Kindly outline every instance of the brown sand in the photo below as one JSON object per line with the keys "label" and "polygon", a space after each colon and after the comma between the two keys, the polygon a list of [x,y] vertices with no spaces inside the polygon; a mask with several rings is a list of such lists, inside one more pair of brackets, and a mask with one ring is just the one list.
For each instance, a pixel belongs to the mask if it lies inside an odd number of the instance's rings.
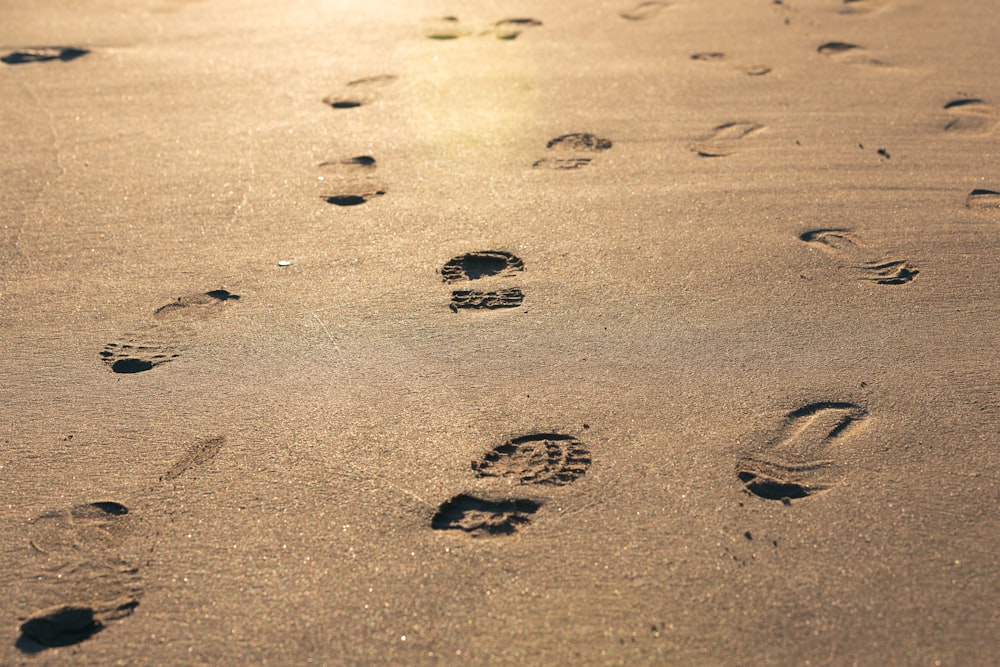
{"label": "brown sand", "polygon": [[0,664],[464,664],[961,665],[999,663],[997,255],[1000,241],[1000,91],[995,0],[677,0],[669,3],[137,1],[0,1],[0,275],[0,479],[4,501],[0,517]]}

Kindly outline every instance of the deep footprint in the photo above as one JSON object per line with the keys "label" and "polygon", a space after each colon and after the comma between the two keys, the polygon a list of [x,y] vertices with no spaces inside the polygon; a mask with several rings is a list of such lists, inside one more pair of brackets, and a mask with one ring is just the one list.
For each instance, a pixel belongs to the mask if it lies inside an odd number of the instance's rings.
{"label": "deep footprint", "polygon": [[441,270],[444,282],[451,283],[467,280],[477,280],[484,277],[495,276],[508,277],[524,270],[523,260],[506,251],[486,250],[468,253],[453,258],[446,263]]}
{"label": "deep footprint", "polygon": [[472,468],[478,477],[514,478],[519,484],[540,484],[560,486],[569,484],[585,474],[591,463],[589,451],[574,437],[555,433],[544,433],[516,437],[488,452],[480,462],[472,462]]}
{"label": "deep footprint", "polygon": [[860,279],[884,285],[900,285],[912,282],[921,271],[904,260],[895,261],[866,263],[860,266],[865,272]]}
{"label": "deep footprint", "polygon": [[324,195],[320,197],[327,203],[336,206],[343,207],[358,206],[366,203],[372,199],[386,194],[386,190],[377,190],[369,193],[355,194]]}
{"label": "deep footprint", "polygon": [[522,304],[525,294],[518,288],[503,288],[495,291],[465,290],[456,290],[452,292],[450,308],[454,313],[460,309],[489,310],[515,308]]}
{"label": "deep footprint", "polygon": [[133,374],[145,372],[163,364],[172,361],[180,356],[156,345],[143,345],[108,343],[99,355],[107,366],[116,374]]}
{"label": "deep footprint", "polygon": [[542,505],[538,502],[526,499],[511,499],[499,501],[486,500],[461,493],[442,504],[432,519],[432,528],[436,530],[460,530],[474,537],[485,537],[510,535],[516,532],[520,527],[530,523],[530,518]]}
{"label": "deep footprint", "polygon": [[15,65],[42,62],[57,61],[71,61],[88,54],[90,50],[71,47],[33,47],[14,51],[0,58],[0,62],[10,65]]}
{"label": "deep footprint", "polygon": [[32,614],[20,627],[21,635],[17,643],[18,648],[25,653],[34,653],[47,648],[73,645],[88,639],[105,628],[108,622],[129,616],[140,603],[134,598],[124,598],[115,601],[94,605],[83,605],[75,604],[59,605],[40,610]]}
{"label": "deep footprint", "polygon": [[1000,207],[1000,191],[996,191],[985,189],[973,189],[966,198],[966,207],[972,209],[988,211],[997,211]]}

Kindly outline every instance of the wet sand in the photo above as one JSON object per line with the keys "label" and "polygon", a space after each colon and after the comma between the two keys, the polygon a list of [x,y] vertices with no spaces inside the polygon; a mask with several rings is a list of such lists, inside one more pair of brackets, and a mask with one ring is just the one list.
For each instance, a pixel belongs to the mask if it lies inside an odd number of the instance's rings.
{"label": "wet sand", "polygon": [[0,511],[0,664],[205,664],[987,664],[998,662],[1000,406],[996,257],[1000,248],[1000,90],[995,77],[997,4],[983,0],[818,0],[609,3],[410,3],[112,0],[0,4],[0,469],[4,502]]}

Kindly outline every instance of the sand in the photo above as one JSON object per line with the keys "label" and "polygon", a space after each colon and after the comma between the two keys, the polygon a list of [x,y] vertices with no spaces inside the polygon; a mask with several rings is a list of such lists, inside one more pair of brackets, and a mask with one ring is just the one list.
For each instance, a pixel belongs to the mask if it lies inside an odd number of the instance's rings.
{"label": "sand", "polygon": [[964,665],[1000,663],[998,281],[994,263],[1000,249],[1000,90],[996,77],[998,5],[990,0],[678,0],[669,2],[319,2],[132,0],[7,2],[0,2],[0,445],[0,663],[5,665],[676,664],[733,665]]}

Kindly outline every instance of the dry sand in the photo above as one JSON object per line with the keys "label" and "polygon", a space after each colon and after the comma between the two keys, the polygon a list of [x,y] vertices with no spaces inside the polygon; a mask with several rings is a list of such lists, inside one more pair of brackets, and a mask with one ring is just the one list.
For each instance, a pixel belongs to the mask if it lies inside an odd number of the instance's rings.
{"label": "dry sand", "polygon": [[582,664],[966,665],[1000,663],[997,253],[1000,230],[1000,93],[995,0],[678,0],[669,2],[408,2],[216,0],[0,1],[0,487],[0,663],[97,665]]}

